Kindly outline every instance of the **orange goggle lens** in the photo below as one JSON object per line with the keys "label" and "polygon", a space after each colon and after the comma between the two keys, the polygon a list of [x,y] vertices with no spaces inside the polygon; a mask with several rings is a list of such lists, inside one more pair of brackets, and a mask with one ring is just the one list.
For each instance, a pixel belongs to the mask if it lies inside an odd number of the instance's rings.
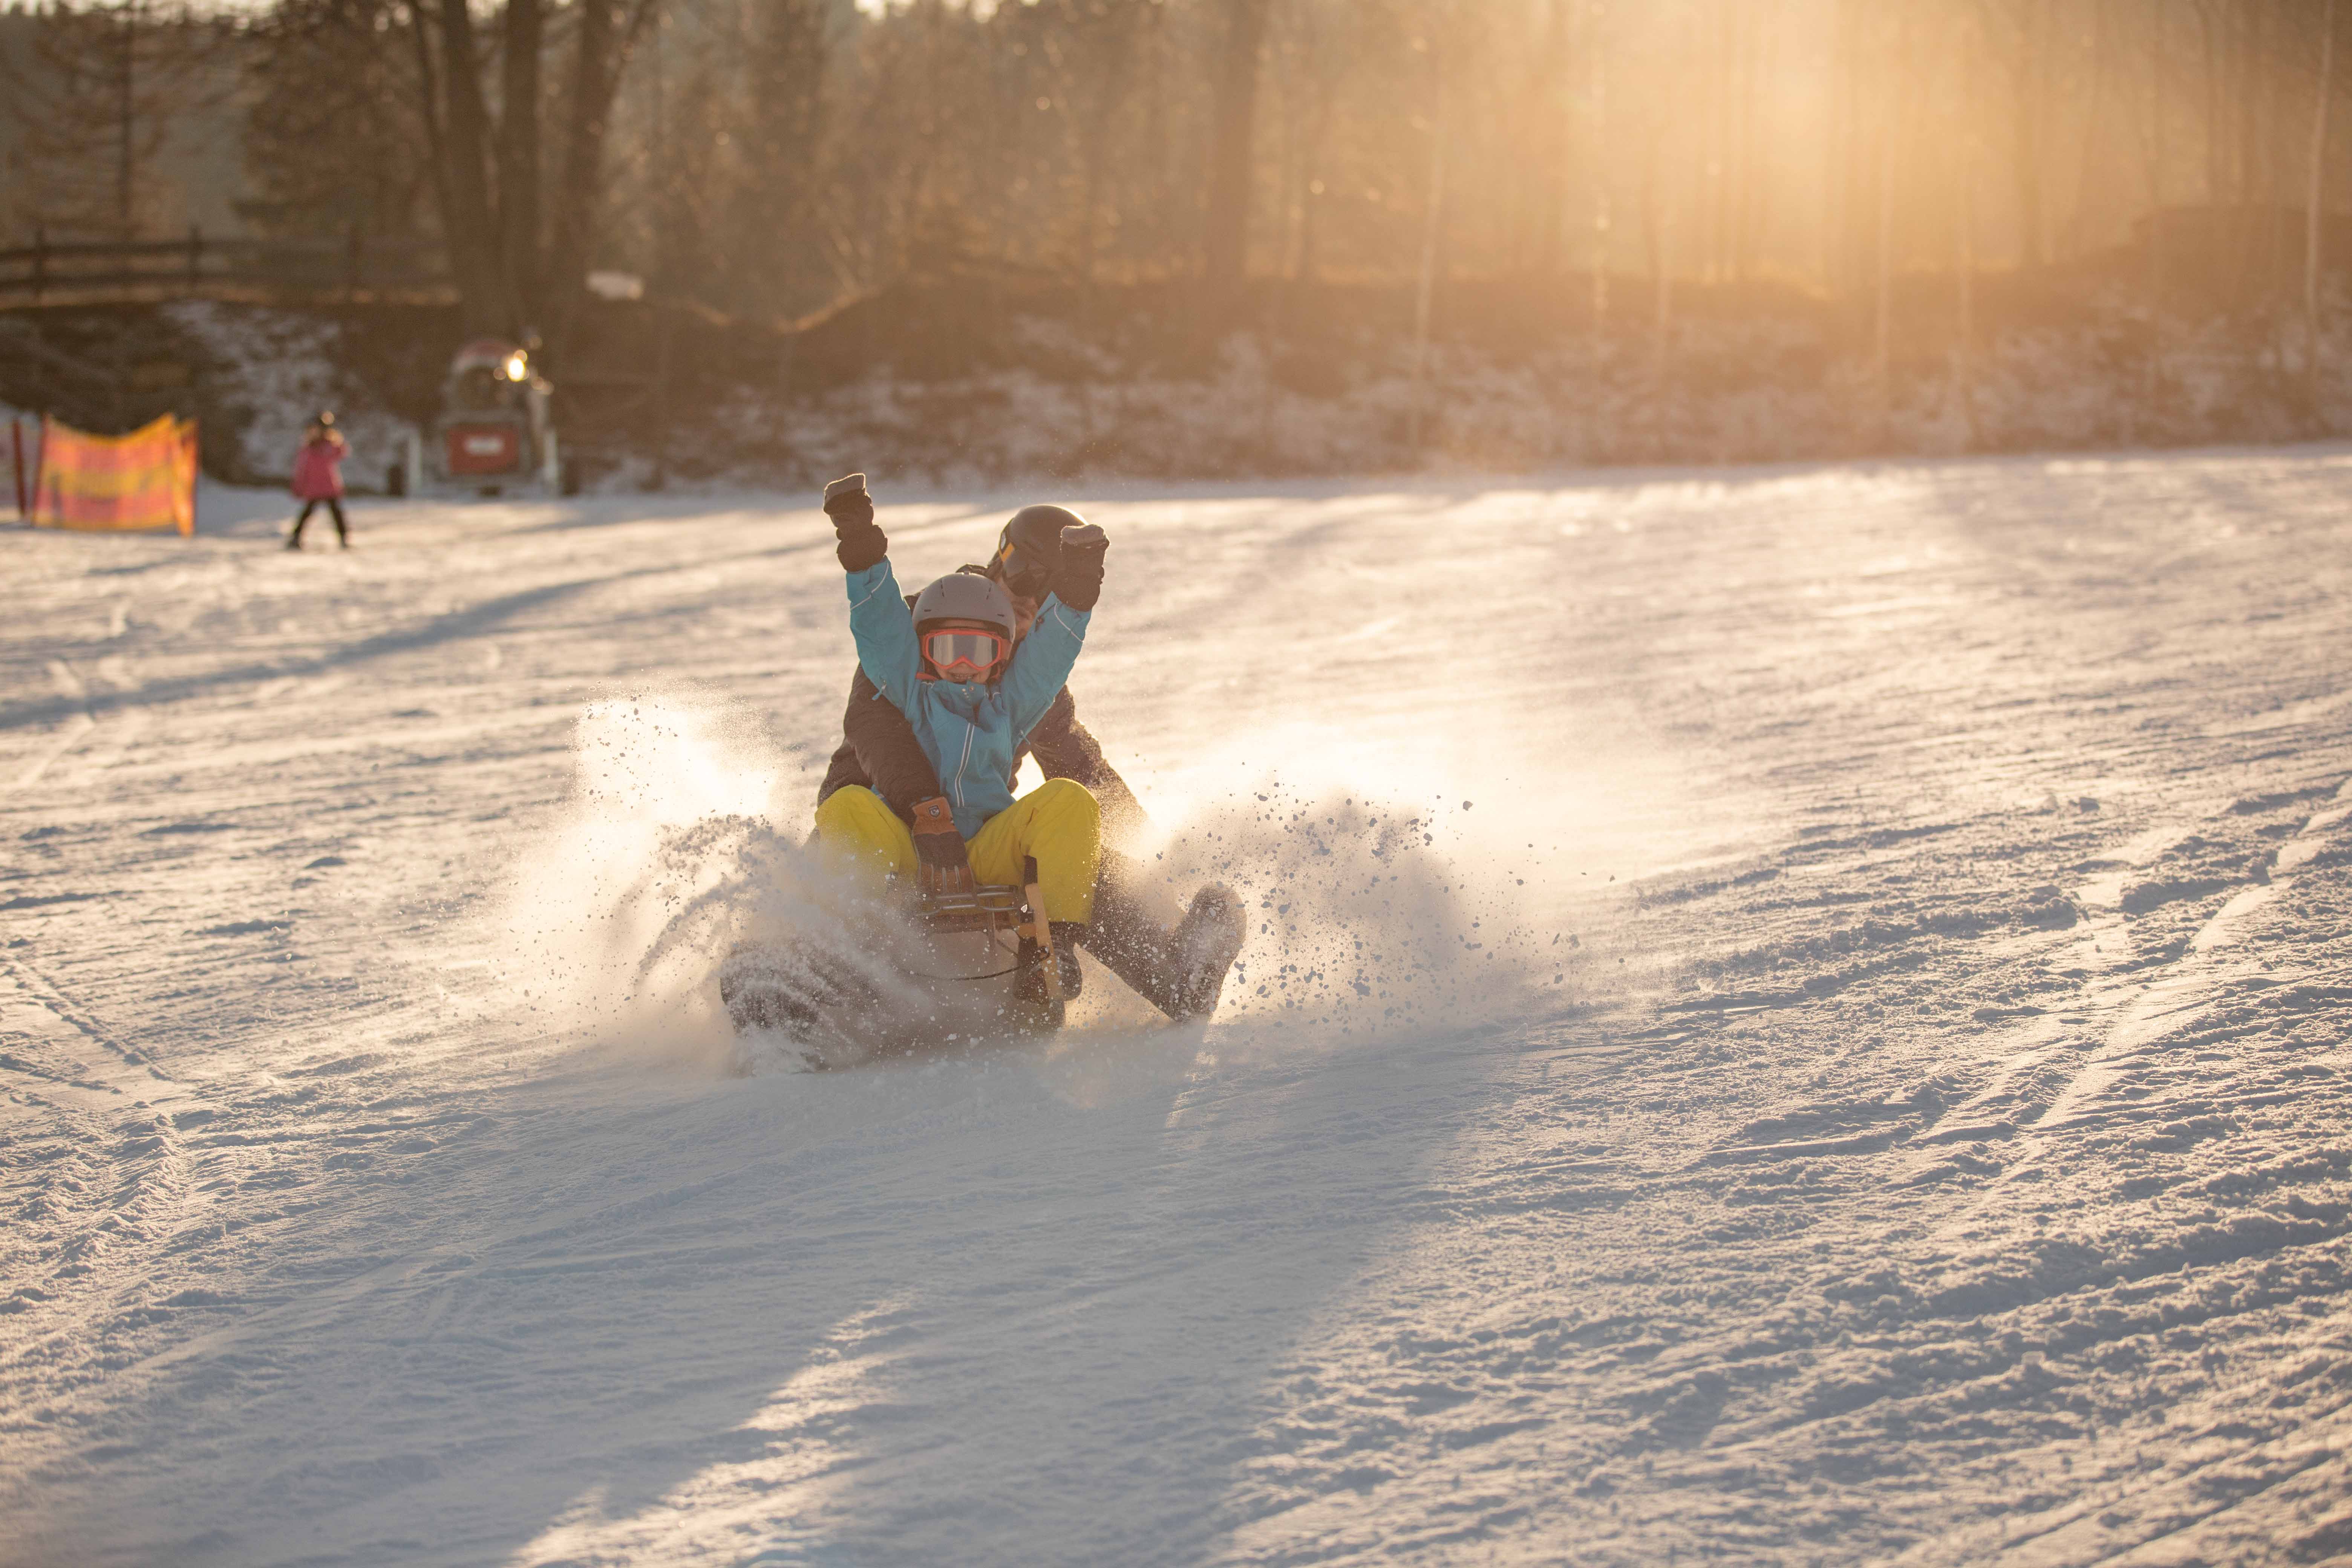
{"label": "orange goggle lens", "polygon": [[936,669],[945,672],[964,667],[975,671],[987,671],[1003,658],[1003,641],[995,632],[963,629],[932,631],[924,638],[924,655]]}

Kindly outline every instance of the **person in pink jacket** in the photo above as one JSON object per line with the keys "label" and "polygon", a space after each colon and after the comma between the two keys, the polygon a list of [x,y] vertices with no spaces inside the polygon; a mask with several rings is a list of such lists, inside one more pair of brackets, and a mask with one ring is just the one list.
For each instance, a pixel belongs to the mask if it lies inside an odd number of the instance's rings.
{"label": "person in pink jacket", "polygon": [[300,550],[303,529],[313,510],[321,501],[330,510],[341,546],[349,548],[349,531],[341,502],[344,490],[339,466],[347,453],[347,444],[335,426],[335,415],[322,411],[310,425],[295,462],[290,489],[303,503],[286,544],[288,550]]}

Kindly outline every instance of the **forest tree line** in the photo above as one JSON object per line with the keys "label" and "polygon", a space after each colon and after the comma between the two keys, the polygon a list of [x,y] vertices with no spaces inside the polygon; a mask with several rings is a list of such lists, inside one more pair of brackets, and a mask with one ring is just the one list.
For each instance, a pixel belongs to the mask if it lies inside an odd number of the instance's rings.
{"label": "forest tree line", "polygon": [[271,0],[257,8],[207,9],[166,0],[105,0],[0,15],[11,236],[154,235],[170,209],[157,151],[176,125],[234,140],[241,163],[240,221],[265,236],[417,236],[440,241],[472,327],[505,331],[562,320],[594,268],[638,273],[656,296],[772,320],[792,320],[949,258],[1035,269],[1081,284],[1184,278],[1213,300],[1252,279],[1433,281],[1486,277],[1553,279],[1595,317],[1666,310],[1678,286],[1777,284],[1884,301],[1895,275],[2063,265],[2130,248],[2152,287],[2196,282],[2215,309],[2315,317],[2322,302],[2324,216],[2352,176],[2337,0]]}

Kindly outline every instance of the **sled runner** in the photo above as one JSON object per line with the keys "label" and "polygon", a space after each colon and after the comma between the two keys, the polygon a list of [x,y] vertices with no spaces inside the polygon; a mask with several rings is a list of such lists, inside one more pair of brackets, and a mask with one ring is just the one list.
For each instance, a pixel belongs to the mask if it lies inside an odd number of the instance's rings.
{"label": "sled runner", "polygon": [[868,941],[845,941],[832,951],[770,942],[740,942],[719,969],[719,990],[739,1039],[738,1070],[749,1074],[769,1058],[787,1066],[817,1070],[965,1041],[1049,1035],[1062,1026],[1066,1003],[1034,858],[1026,861],[1024,885],[982,885],[956,893],[903,891],[892,878],[885,906],[895,906],[897,930],[867,932]]}
{"label": "sled runner", "polygon": [[[1023,887],[982,885],[966,893],[928,893],[917,895],[915,916],[933,938],[935,946],[946,950],[950,939],[980,937],[986,946],[968,949],[963,955],[978,963],[1010,953],[1013,966],[992,973],[957,976],[969,984],[1012,975],[1016,996],[1034,993],[1034,1002],[1042,1005],[1045,1030],[1058,1028],[1063,1019],[1065,998],[1054,949],[1054,940],[1039,887],[1035,858],[1025,859]],[[1039,1032],[1034,1024],[1023,1032]]]}

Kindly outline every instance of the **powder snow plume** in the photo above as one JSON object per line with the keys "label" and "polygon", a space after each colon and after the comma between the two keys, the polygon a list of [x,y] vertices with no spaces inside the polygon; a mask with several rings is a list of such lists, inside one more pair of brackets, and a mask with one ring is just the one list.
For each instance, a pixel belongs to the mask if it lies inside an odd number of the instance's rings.
{"label": "powder snow plume", "polygon": [[[772,826],[782,766],[726,711],[684,700],[642,697],[603,700],[583,710],[575,743],[578,781],[571,809],[525,861],[507,921],[508,974],[559,1030],[706,1057],[727,1037],[710,981],[727,948],[746,937],[841,952],[845,931],[887,931],[862,900],[820,871],[803,843]],[[1481,837],[1464,801],[1381,799],[1355,787],[1271,782],[1193,804],[1148,866],[1179,900],[1205,880],[1223,880],[1241,897],[1249,933],[1215,1022],[1250,1035],[1270,1027],[1285,1041],[1380,1039],[1523,1019],[1558,1006],[1572,953],[1528,885],[1541,868],[1496,847],[1511,808],[1489,809]],[[848,953],[879,987],[900,984],[886,951]]]}
{"label": "powder snow plume", "polygon": [[727,713],[688,701],[655,696],[595,701],[582,712],[575,738],[576,786],[571,807],[522,863],[506,920],[508,972],[560,1029],[702,1047],[724,1035],[708,982],[751,900],[745,890],[758,870],[774,887],[801,881],[799,847],[765,826],[782,771]]}
{"label": "powder snow plume", "polygon": [[635,1052],[714,1064],[732,1033],[718,1006],[714,979],[722,958],[738,941],[754,940],[789,955],[822,955],[836,973],[855,973],[877,995],[903,1004],[889,1015],[937,1014],[944,1029],[970,1030],[972,1021],[924,1002],[904,973],[921,968],[906,950],[906,931],[866,894],[825,871],[804,841],[772,826],[787,814],[776,795],[786,771],[739,714],[688,700],[644,697],[603,700],[583,710],[575,741],[577,784],[570,810],[527,858],[507,919],[508,973],[558,1031]]}
{"label": "powder snow plume", "polygon": [[1299,786],[1270,782],[1196,807],[1159,857],[1171,888],[1187,890],[1205,879],[1222,880],[1242,896],[1249,935],[1225,992],[1219,1020],[1343,1039],[1381,1038],[1523,1018],[1555,1005],[1566,979],[1557,933],[1528,905],[1524,867],[1460,830],[1461,802],[1382,800],[1347,786]]}

